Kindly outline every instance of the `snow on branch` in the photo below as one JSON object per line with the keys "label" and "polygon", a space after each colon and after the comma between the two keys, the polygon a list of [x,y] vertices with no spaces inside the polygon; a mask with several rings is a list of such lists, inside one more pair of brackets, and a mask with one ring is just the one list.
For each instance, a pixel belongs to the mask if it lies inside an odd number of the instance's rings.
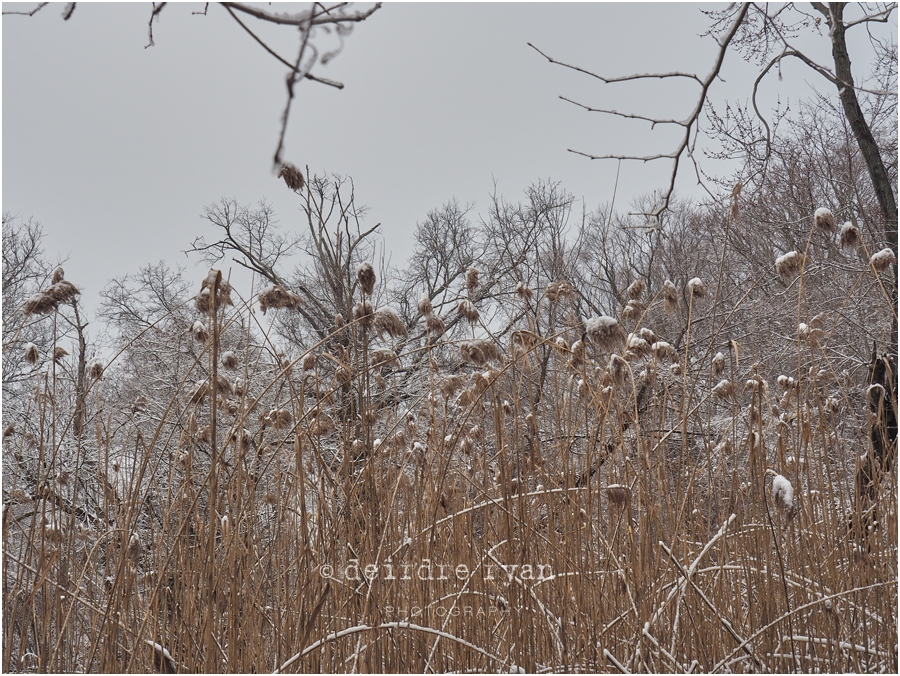
{"label": "snow on branch", "polygon": [[289,25],[304,28],[310,26],[328,24],[338,24],[348,22],[360,22],[365,20],[381,7],[383,3],[379,2],[367,10],[353,13],[348,13],[343,10],[351,5],[345,2],[329,5],[314,3],[310,9],[304,11],[292,13],[280,13],[270,12],[254,6],[243,3],[227,2],[221,4],[225,7],[242,12],[264,21],[281,25]]}

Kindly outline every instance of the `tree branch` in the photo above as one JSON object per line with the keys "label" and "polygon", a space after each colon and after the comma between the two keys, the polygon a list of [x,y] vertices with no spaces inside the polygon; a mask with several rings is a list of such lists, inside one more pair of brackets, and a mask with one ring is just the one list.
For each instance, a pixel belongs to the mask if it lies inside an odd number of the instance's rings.
{"label": "tree branch", "polygon": [[[223,5],[235,21],[259,44],[271,55],[281,63],[290,69],[296,75],[296,68],[273,50],[248,27],[240,19],[232,10],[227,3]],[[342,90],[344,86],[342,83],[327,79],[314,76],[308,72],[303,75],[307,79],[331,86]]]}
{"label": "tree branch", "polygon": [[[316,2],[311,10],[296,13],[292,15],[271,13],[253,6],[236,2],[223,2],[223,6],[248,14],[258,19],[272,23],[299,27],[350,22],[362,22],[383,6],[381,2],[377,2],[373,7],[368,10],[352,14],[339,13],[333,16],[334,11],[345,7],[349,4],[345,2],[328,7]],[[316,14],[315,7],[320,7],[321,11]]]}
{"label": "tree branch", "polygon": [[564,96],[560,96],[559,98],[580,107],[589,112],[596,112],[608,114],[630,119],[636,119],[650,122],[654,128],[658,124],[672,124],[681,126],[685,126],[685,122],[672,119],[660,119],[647,117],[635,114],[622,113],[616,110],[604,109],[599,109],[593,108],[570,99]]}
{"label": "tree branch", "polygon": [[526,43],[530,47],[546,58],[550,63],[562,66],[590,76],[600,80],[605,83],[612,83],[644,79],[686,78],[693,80],[702,85],[701,81],[697,75],[689,73],[676,72],[647,74],[634,74],[611,78],[607,78],[582,68],[559,61],[551,57],[543,52],[531,43]]}
{"label": "tree branch", "polygon": [[719,48],[715,62],[709,74],[702,81],[697,75],[677,72],[656,74],[638,74],[615,78],[605,78],[589,71],[554,60],[529,43],[528,44],[551,62],[594,77],[606,83],[627,81],[652,78],[658,79],[674,77],[681,77],[694,80],[701,85],[701,92],[696,106],[689,116],[682,122],[671,120],[657,120],[645,117],[620,113],[616,111],[600,110],[596,111],[628,118],[641,119],[655,123],[677,124],[685,128],[684,136],[675,151],[671,153],[640,157],[615,155],[596,156],[570,149],[568,151],[593,159],[635,160],[645,162],[661,159],[673,159],[673,165],[669,183],[660,203],[650,211],[639,215],[656,218],[668,209],[675,187],[675,183],[681,158],[686,151],[690,154],[690,146],[691,131],[697,123],[706,101],[709,90],[713,82],[718,77],[726,53],[749,9],[749,4],[743,4],[739,10],[724,38],[718,42]]}
{"label": "tree branch", "polygon": [[32,10],[28,12],[16,11],[3,11],[1,15],[15,15],[32,16],[51,3],[47,2],[41,2]]}
{"label": "tree branch", "polygon": [[[897,3],[889,3],[887,7],[883,10],[874,14],[867,15],[857,20],[848,23],[844,23],[845,30],[856,25],[869,22],[886,23],[889,21],[890,16],[897,7]],[[817,5],[822,3],[813,3]]]}
{"label": "tree branch", "polygon": [[153,9],[148,24],[148,33],[149,41],[147,45],[145,45],[145,49],[155,45],[153,38],[152,26],[154,18],[156,18],[167,3],[162,1],[158,6],[155,2],[152,3]]}

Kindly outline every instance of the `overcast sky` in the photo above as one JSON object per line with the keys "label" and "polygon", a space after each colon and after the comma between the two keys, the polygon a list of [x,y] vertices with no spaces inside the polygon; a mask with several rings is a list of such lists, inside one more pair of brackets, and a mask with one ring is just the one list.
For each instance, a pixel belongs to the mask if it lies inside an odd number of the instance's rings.
{"label": "overcast sky", "polygon": [[[354,29],[338,58],[313,72],[344,83],[343,91],[307,81],[299,85],[283,157],[314,172],[340,173],[354,178],[358,203],[369,205],[368,226],[380,222],[387,252],[398,266],[411,251],[410,238],[418,220],[451,198],[474,204],[473,219],[486,210],[493,187],[513,201],[536,179],[555,179],[591,209],[612,199],[617,163],[589,160],[566,151],[571,148],[597,154],[671,152],[678,134],[583,111],[559,99],[560,94],[590,105],[681,118],[695,105],[696,85],[653,82],[640,85],[608,85],[553,65],[526,45],[529,41],[558,59],[607,75],[676,69],[707,74],[716,52],[715,42],[699,37],[709,22],[696,4],[628,4],[388,4]],[[168,4],[154,26],[155,46],[146,49],[150,4],[78,4],[70,21],[61,20],[62,5],[51,5],[33,17],[3,16],[2,37],[3,211],[43,223],[49,255],[69,257],[66,277],[82,288],[89,309],[106,281],[162,259],[185,266],[198,285],[205,269],[183,253],[195,236],[213,234],[201,217],[204,207],[226,196],[247,204],[268,199],[286,229],[299,225],[299,201],[271,171],[285,95],[285,67],[268,55],[219,6],[211,4],[207,16],[191,15],[204,4]],[[616,205],[624,210],[636,196],[664,186],[669,164],[629,164],[622,166]],[[767,102],[809,97],[812,85],[832,96],[828,84],[792,62],[780,82],[772,76],[763,87]],[[747,98],[754,70],[731,52],[711,93],[715,102]],[[297,50],[294,29],[269,27],[263,34],[286,55]],[[825,63],[831,54],[827,37],[811,35],[805,46]],[[681,193],[697,193],[691,173],[684,171]],[[868,62],[855,58],[853,69],[867,71]]]}

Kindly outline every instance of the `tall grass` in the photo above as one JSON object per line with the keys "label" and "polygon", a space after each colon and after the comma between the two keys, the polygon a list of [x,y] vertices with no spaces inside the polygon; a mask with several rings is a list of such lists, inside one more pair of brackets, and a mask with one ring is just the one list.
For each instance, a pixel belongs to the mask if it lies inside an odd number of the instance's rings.
{"label": "tall grass", "polygon": [[[419,337],[378,339],[367,296],[327,339],[293,357],[279,357],[264,326],[260,345],[251,340],[249,307],[213,300],[221,282],[210,276],[197,359],[165,399],[154,398],[153,382],[130,412],[101,408],[104,379],[94,381],[85,401],[94,427],[75,437],[55,366],[43,370],[27,410],[27,426],[4,440],[4,452],[20,459],[4,477],[3,545],[4,671],[350,672],[503,671],[790,672],[897,671],[897,481],[885,475],[879,489],[878,522],[861,541],[847,526],[854,509],[854,469],[869,446],[863,370],[844,379],[821,344],[796,341],[796,372],[771,372],[764,355],[745,355],[717,334],[705,342],[689,336],[699,298],[689,297],[686,353],[648,341],[582,339],[560,287],[539,303],[559,303],[567,320],[543,337],[525,326],[506,344],[442,341],[422,322]],[[774,472],[790,480],[794,491],[793,510],[780,509],[770,490]],[[643,315],[629,318],[623,332],[639,335]],[[668,290],[648,304],[678,303]],[[519,294],[525,312],[532,295]]]}

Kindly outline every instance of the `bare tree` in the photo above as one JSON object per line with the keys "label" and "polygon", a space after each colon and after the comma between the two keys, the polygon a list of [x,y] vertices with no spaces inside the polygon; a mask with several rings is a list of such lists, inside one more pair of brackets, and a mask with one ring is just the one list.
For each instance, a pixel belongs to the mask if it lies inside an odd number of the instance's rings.
{"label": "bare tree", "polygon": [[[299,344],[305,343],[307,335],[315,336],[315,340],[322,340],[332,332],[336,313],[351,322],[356,282],[356,267],[374,254],[371,238],[381,224],[364,228],[362,223],[366,210],[356,204],[352,181],[344,177],[312,176],[298,192],[304,221],[295,233],[288,235],[280,230],[270,206],[263,202],[255,210],[226,199],[206,208],[206,218],[215,229],[217,239],[208,241],[205,237],[196,238],[187,253],[198,253],[206,263],[214,264],[227,256],[277,287],[298,294],[299,302],[294,306],[302,321],[300,325],[287,316],[280,318],[282,328]],[[296,254],[302,257],[291,272],[284,269]]]}
{"label": "bare tree", "polygon": [[53,339],[47,322],[40,316],[25,317],[23,306],[28,298],[39,291],[49,278],[55,266],[47,260],[43,247],[44,236],[40,223],[32,220],[23,221],[5,212],[2,219],[2,245],[3,267],[2,273],[3,311],[3,388],[6,395],[12,392],[8,388],[29,378],[33,370],[32,365],[26,364],[24,345],[33,344],[43,355],[52,347]]}
{"label": "bare tree", "polygon": [[172,269],[161,260],[159,264],[143,266],[136,274],[112,279],[100,293],[103,302],[99,311],[99,316],[107,321],[109,326],[124,330],[129,327],[139,330],[152,326],[167,314],[174,312],[188,300],[190,284],[184,277],[184,269],[180,267]]}
{"label": "bare tree", "polygon": [[425,219],[418,224],[414,235],[415,247],[406,269],[407,287],[405,295],[411,296],[418,290],[423,290],[432,302],[441,301],[441,294],[446,294],[452,285],[476,260],[478,246],[475,229],[467,216],[473,207],[469,205],[462,206],[454,198],[440,208],[429,211]]}
{"label": "bare tree", "polygon": [[[714,37],[718,47],[713,67],[706,77],[684,72],[670,72],[607,77],[561,62],[533,47],[551,62],[584,73],[605,83],[619,83],[662,78],[692,81],[701,88],[693,109],[685,119],[670,119],[625,113],[615,109],[597,110],[576,102],[571,102],[590,111],[644,121],[656,125],[674,125],[685,130],[681,140],[673,152],[641,157],[631,156],[596,155],[572,150],[593,159],[616,159],[648,161],[666,159],[673,163],[668,185],[659,201],[644,214],[654,221],[669,208],[680,164],[685,156],[691,160],[700,179],[700,169],[696,152],[702,112],[707,109],[711,88],[729,51],[734,51],[760,67],[759,75],[752,85],[752,106],[763,136],[745,140],[748,150],[767,160],[771,155],[772,128],[757,103],[757,93],[761,81],[786,58],[796,58],[836,87],[844,114],[863,157],[876,195],[884,224],[883,237],[897,255],[897,209],[894,183],[887,168],[892,155],[876,143],[870,120],[866,119],[859,97],[862,93],[896,98],[896,57],[876,37],[871,38],[887,69],[887,82],[893,81],[893,88],[873,90],[855,84],[851,71],[846,36],[848,30],[859,27],[869,30],[877,23],[887,24],[896,9],[896,3],[863,4],[855,17],[845,17],[846,3],[812,3],[812,9],[818,16],[793,3],[782,6],[743,3],[731,5],[727,10],[707,12],[713,23],[706,35]],[[830,67],[816,62],[794,45],[794,39],[802,30],[817,30],[824,20],[832,49],[833,63]]]}

